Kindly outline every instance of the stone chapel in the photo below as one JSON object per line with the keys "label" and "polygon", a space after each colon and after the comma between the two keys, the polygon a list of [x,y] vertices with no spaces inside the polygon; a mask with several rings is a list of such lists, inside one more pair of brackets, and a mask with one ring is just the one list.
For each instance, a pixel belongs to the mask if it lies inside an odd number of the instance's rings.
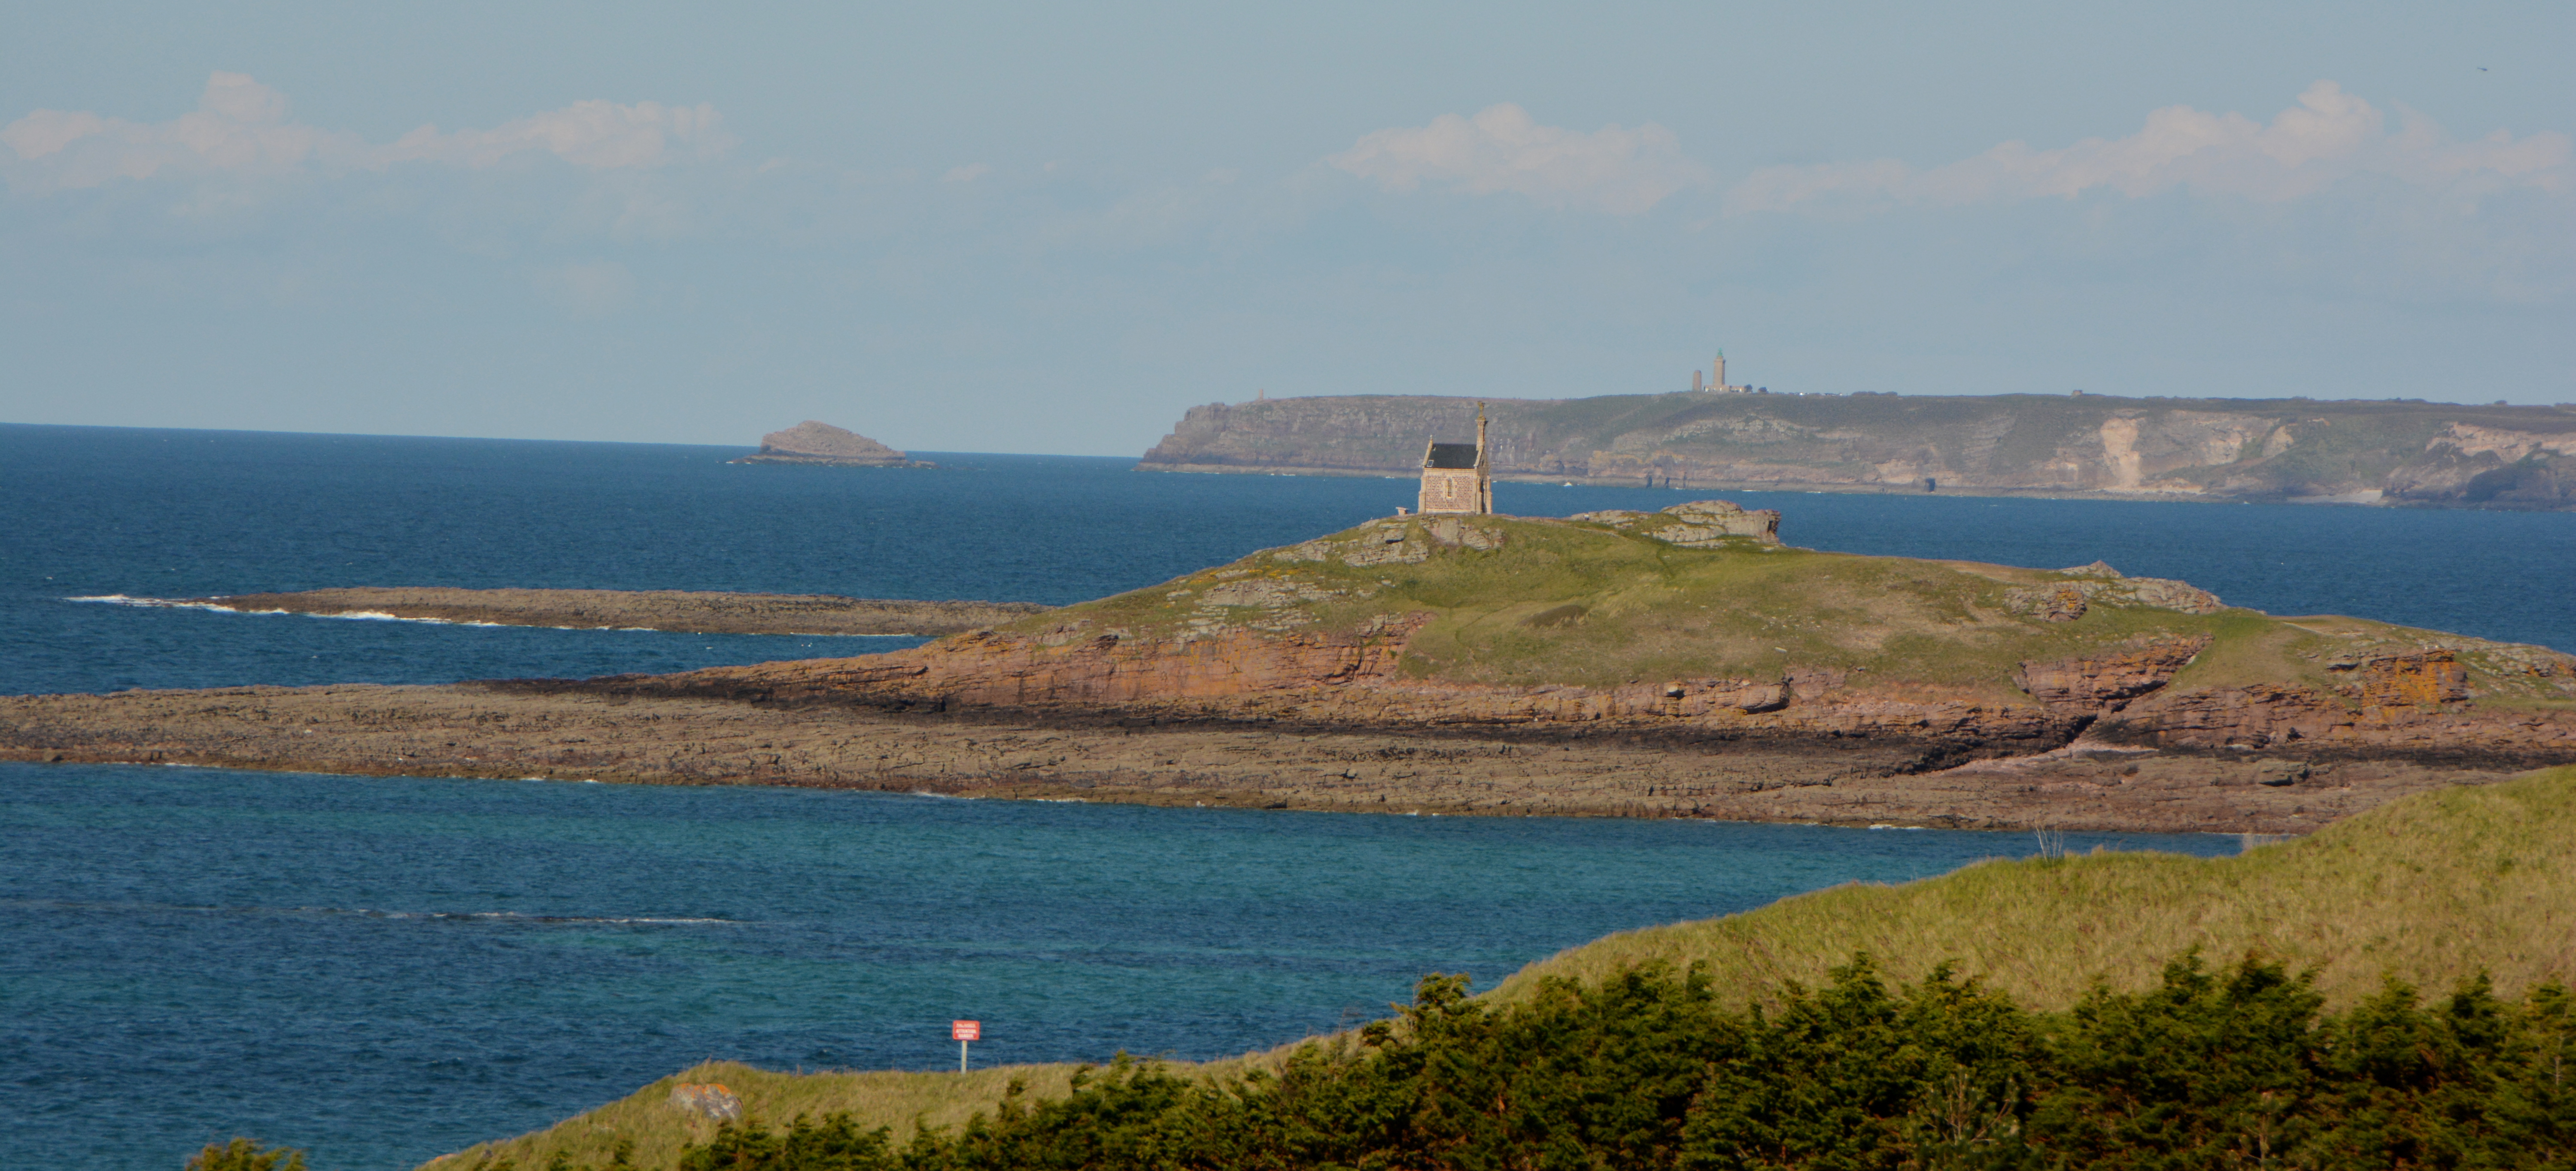
{"label": "stone chapel", "polygon": [[1468,513],[1483,514],[1492,512],[1491,478],[1486,444],[1487,428],[1483,402],[1478,402],[1476,440],[1475,444],[1428,442],[1423,462],[1419,504],[1420,513]]}

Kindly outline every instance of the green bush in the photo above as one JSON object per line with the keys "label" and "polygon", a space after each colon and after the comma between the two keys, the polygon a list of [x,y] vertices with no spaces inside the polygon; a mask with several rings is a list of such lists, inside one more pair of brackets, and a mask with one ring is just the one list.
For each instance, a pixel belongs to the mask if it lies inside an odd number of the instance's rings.
{"label": "green bush", "polygon": [[186,1161],[186,1171],[306,1171],[305,1157],[302,1151],[283,1148],[262,1151],[256,1141],[246,1137],[236,1137],[222,1145],[209,1144]]}
{"label": "green bush", "polygon": [[[1127,1057],[1081,1072],[1064,1097],[1033,1101],[1015,1082],[999,1108],[952,1130],[919,1129],[905,1146],[841,1113],[775,1130],[757,1120],[727,1125],[680,1156],[679,1171],[1003,1171],[1009,1169],[1535,1168],[1888,1169],[2504,1168],[2576,1171],[2576,997],[2554,982],[2506,1002],[2480,977],[2431,1003],[2398,982],[2345,1011],[2326,1013],[2309,979],[2253,957],[2213,971],[2195,951],[2168,963],[2156,988],[2131,993],[2098,986],[2067,1012],[2035,1013],[1942,967],[1916,983],[1891,985],[1863,955],[1815,989],[1788,985],[1754,1009],[1727,1009],[1704,970],[1645,965],[1592,985],[1551,978],[1522,1001],[1471,1000],[1464,977],[1428,976],[1398,1018],[1299,1048],[1273,1069],[1222,1079],[1188,1077]],[[239,1140],[190,1160],[190,1171],[302,1171],[301,1156]],[[628,1167],[631,1147],[620,1147],[609,1166]]]}
{"label": "green bush", "polygon": [[2140,1168],[2324,1167],[2576,1168],[2576,1019],[2567,990],[2552,983],[2508,1004],[2478,980],[2431,1006],[2400,984],[2342,1014],[2326,1014],[2308,981],[2253,958],[2213,972],[2195,953],[2169,963],[2158,988],[2136,994],[2097,989],[2069,1012],[2038,1015],[1946,970],[1892,989],[1862,956],[1817,989],[1785,987],[1768,1008],[1721,1009],[1704,973],[1646,966],[1592,987],[1554,980],[1527,1001],[1497,1006],[1471,1001],[1462,977],[1430,976],[1400,1018],[1297,1051],[1278,1071],[1207,1084],[1123,1057],[1078,1079],[1071,1096],[1031,1104],[1014,1097],[955,1132],[925,1131],[897,1150],[886,1131],[860,1132],[843,1116],[773,1135],[757,1123],[729,1128],[682,1160],[685,1171],[928,1171],[1018,1168]]}

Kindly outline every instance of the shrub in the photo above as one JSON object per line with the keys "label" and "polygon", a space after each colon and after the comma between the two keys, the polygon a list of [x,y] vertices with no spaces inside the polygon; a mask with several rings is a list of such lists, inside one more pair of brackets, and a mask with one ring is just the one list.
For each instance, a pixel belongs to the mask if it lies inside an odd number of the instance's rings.
{"label": "shrub", "polygon": [[222,1145],[209,1144],[186,1161],[186,1171],[306,1171],[305,1157],[303,1151],[283,1148],[262,1151],[255,1140],[245,1137],[236,1137]]}

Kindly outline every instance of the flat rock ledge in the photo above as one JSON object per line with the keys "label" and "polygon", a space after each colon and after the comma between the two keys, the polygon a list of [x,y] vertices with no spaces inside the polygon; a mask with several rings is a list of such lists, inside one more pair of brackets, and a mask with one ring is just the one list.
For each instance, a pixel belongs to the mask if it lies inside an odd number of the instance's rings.
{"label": "flat rock ledge", "polygon": [[2514,770],[2383,760],[2320,762],[2076,743],[2044,754],[1930,770],[1926,745],[1894,737],[1817,737],[1683,745],[1612,735],[1405,731],[1041,717],[1022,712],[896,713],[848,704],[783,705],[694,696],[644,697],[503,685],[266,687],[0,698],[0,760],[176,764],[349,774],[683,784],[757,784],[1006,798],[1413,814],[1671,817],[1892,827],[2300,834],[2414,791],[2501,780]]}
{"label": "flat rock ledge", "polygon": [[443,622],[581,629],[634,629],[707,634],[945,636],[1006,623],[1051,608],[1036,603],[870,599],[838,596],[661,590],[475,589],[432,587],[355,587],[281,593],[259,593],[183,600],[175,604],[253,613],[288,613],[327,616],[375,616]]}

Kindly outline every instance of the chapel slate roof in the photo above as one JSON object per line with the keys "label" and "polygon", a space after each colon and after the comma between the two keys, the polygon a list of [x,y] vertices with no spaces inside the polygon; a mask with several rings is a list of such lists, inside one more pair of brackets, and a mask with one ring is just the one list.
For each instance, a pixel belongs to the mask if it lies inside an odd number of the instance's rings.
{"label": "chapel slate roof", "polygon": [[1431,444],[1423,466],[1427,469],[1473,470],[1477,465],[1477,445],[1470,443],[1435,443]]}

